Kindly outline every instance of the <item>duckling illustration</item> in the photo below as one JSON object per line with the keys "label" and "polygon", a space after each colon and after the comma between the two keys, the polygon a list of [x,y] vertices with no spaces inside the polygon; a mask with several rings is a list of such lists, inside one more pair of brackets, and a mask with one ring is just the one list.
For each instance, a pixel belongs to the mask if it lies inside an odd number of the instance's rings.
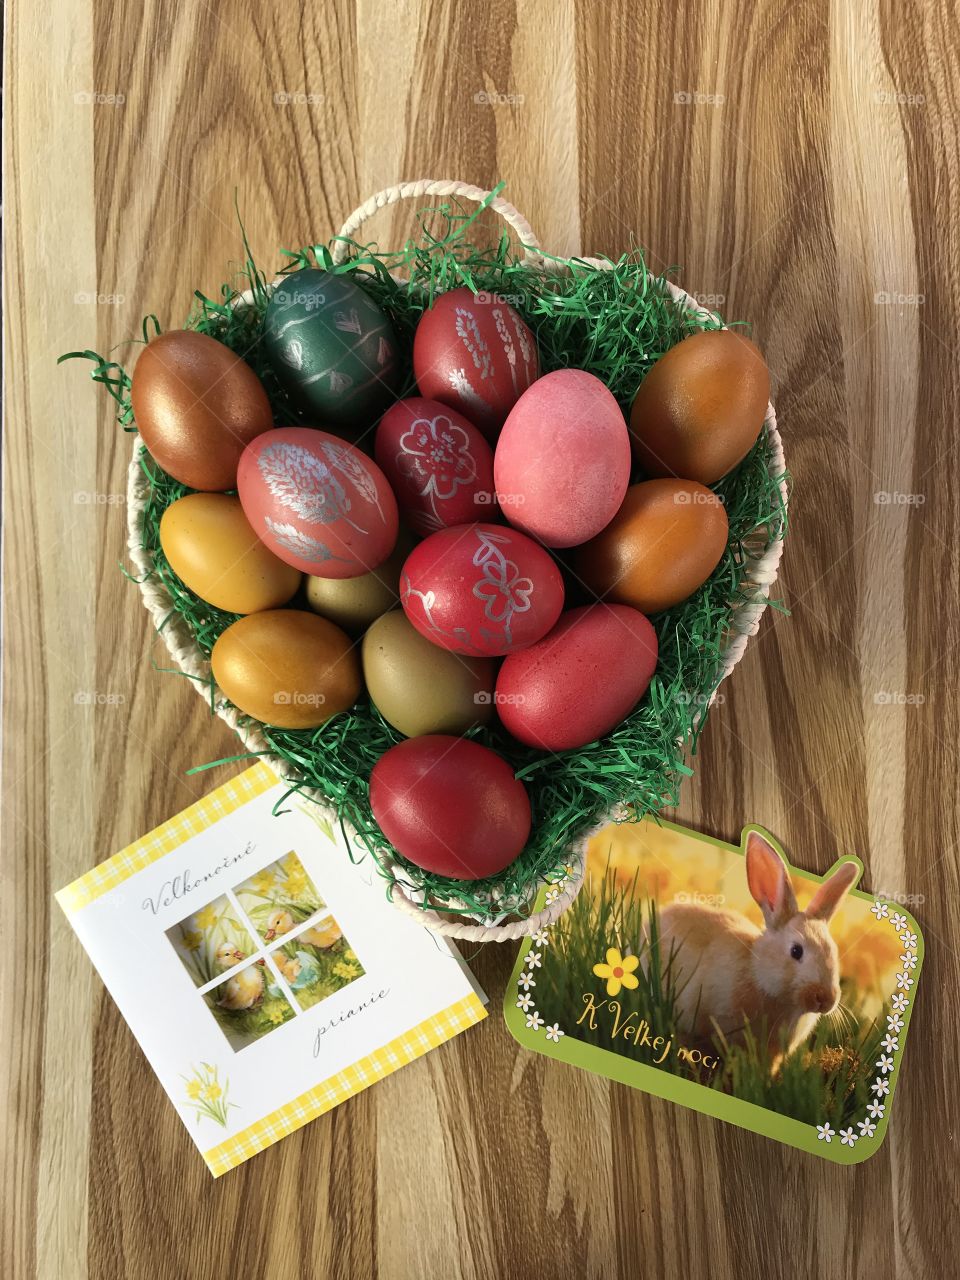
{"label": "duckling illustration", "polygon": [[298,936],[298,940],[321,949],[328,949],[341,939],[342,931],[334,919],[330,918],[317,926],[313,926],[305,930]]}
{"label": "duckling illustration", "polygon": [[256,964],[241,971],[229,979],[224,985],[222,997],[217,1001],[218,1006],[226,1010],[241,1011],[250,1008],[263,996],[264,980],[262,968]]}
{"label": "duckling illustration", "polygon": [[280,972],[288,983],[293,984],[301,972],[301,963],[298,956],[289,957],[282,951],[277,951],[273,957]]}
{"label": "duckling illustration", "polygon": [[265,936],[266,941],[270,941],[289,932],[294,926],[293,916],[286,909],[278,909],[269,916]]}
{"label": "duckling illustration", "polygon": [[218,946],[215,955],[215,960],[219,969],[224,971],[234,966],[245,958],[245,954],[232,943],[225,941]]}

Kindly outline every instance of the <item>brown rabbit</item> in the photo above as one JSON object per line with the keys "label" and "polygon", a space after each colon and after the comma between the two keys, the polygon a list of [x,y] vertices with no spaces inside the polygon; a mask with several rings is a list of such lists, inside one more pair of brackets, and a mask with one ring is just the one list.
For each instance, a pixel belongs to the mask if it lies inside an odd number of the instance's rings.
{"label": "brown rabbit", "polygon": [[831,917],[860,872],[856,863],[845,863],[817,889],[805,911],[799,912],[785,863],[775,849],[757,832],[748,833],[745,862],[750,893],[763,913],[765,928],[762,932],[741,913],[694,905],[670,905],[659,914],[661,969],[669,971],[677,995],[678,1031],[706,1047],[719,1032],[728,1043],[742,1042],[748,1023],[754,1035],[766,1034],[768,1050],[774,1069],[810,1035],[819,1017],[836,1009],[840,998],[838,950],[828,928]]}

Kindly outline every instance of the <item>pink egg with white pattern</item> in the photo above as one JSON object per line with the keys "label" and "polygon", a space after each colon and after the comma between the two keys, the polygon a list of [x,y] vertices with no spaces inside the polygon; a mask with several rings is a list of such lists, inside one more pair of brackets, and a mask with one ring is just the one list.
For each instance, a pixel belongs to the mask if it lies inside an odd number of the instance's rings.
{"label": "pink egg with white pattern", "polygon": [[357,577],[373,570],[389,556],[397,540],[399,512],[390,485],[374,461],[339,437],[310,428],[280,428],[264,432],[243,451],[238,469],[237,489],[245,515],[259,538],[282,560],[315,577],[342,579]]}
{"label": "pink egg with white pattern", "polygon": [[375,459],[393,488],[402,513],[411,527],[423,537],[450,526],[494,518],[493,451],[478,429],[461,414],[439,402],[416,396],[395,403],[383,417],[376,432]]}
{"label": "pink egg with white pattern", "polygon": [[566,369],[547,374],[530,387],[511,410],[496,445],[494,472],[498,500],[510,523],[550,547],[564,548],[579,545],[600,533],[618,512],[628,487],[631,464],[630,442],[624,416],[614,396],[598,378],[584,370]]}

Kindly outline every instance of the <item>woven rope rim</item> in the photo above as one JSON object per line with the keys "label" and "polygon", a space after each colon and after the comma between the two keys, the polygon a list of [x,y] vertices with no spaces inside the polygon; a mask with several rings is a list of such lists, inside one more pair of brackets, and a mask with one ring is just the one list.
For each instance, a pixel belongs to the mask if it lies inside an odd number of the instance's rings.
{"label": "woven rope rim", "polygon": [[[137,571],[138,585],[145,605],[175,664],[208,688],[212,685],[211,669],[184,620],[175,611],[171,597],[153,571],[152,558],[143,546],[143,519],[152,487],[139,462],[142,445],[137,437],[128,471],[127,504],[129,556]],[[391,899],[397,908],[440,935],[474,943],[519,940],[554,922],[574,901],[583,883],[588,841],[618,815],[613,812],[587,830],[571,845],[568,876],[558,885],[559,895],[532,916],[507,923],[468,924],[448,919],[437,910],[423,906],[404,883],[402,867],[394,861],[385,861],[382,868],[392,876]],[[331,251],[335,263],[343,262],[347,251],[346,239],[352,239],[365,221],[379,210],[408,198],[455,196],[478,203],[487,202],[517,235],[527,260],[548,267],[529,222],[512,204],[480,188],[456,181],[423,179],[390,187],[373,195],[347,218]],[[753,596],[736,606],[730,619],[731,633],[724,651],[720,685],[741,659],[751,636],[756,635],[783,552],[782,533],[744,575],[743,587],[754,588]],[[282,778],[291,776],[289,764],[271,752],[262,730],[222,700],[215,709],[250,751],[257,754]],[[784,456],[772,402],[764,418],[770,447],[769,472],[779,483],[784,510],[788,502]],[[676,302],[687,309],[711,315],[683,290],[668,281],[665,286]],[[320,793],[305,787],[301,791],[335,819],[335,812]],[[580,258],[576,260],[601,270],[612,265],[603,259]],[[452,898],[441,910],[457,914],[458,902]],[[214,684],[214,702],[224,697]],[[703,715],[718,695],[715,689]],[[535,898],[543,883],[530,896]]]}

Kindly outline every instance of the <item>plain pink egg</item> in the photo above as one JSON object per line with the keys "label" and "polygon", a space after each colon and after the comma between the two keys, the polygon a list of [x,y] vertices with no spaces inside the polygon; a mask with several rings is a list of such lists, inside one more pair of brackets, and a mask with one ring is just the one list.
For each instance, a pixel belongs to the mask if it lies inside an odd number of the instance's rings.
{"label": "plain pink egg", "polygon": [[393,493],[380,468],[365,454],[339,437],[309,428],[279,428],[264,433],[249,444],[241,457],[237,477],[238,492],[246,517],[258,536],[279,558],[308,574],[323,578],[351,578],[370,572],[385,560],[394,548],[398,531],[398,509]]}
{"label": "plain pink egg", "polygon": [[460,413],[435,400],[413,397],[397,402],[384,415],[376,431],[375,458],[393,488],[401,510],[409,525],[423,537],[444,527],[494,518],[493,451],[480,431]]}
{"label": "plain pink egg", "polygon": [[547,636],[526,650],[508,656],[501,666],[496,687],[496,709],[505,728],[522,743],[548,751],[570,750],[597,740],[621,723],[644,695],[654,674],[658,653],[657,635],[650,621],[637,610],[621,605],[598,604],[569,610]]}
{"label": "plain pink egg", "polygon": [[631,459],[629,436],[623,415],[613,395],[596,376],[582,370],[569,369],[549,373],[533,384],[520,398],[508,416],[496,446],[494,472],[498,502],[510,523],[549,546],[561,548],[578,545],[597,535],[611,521],[621,505],[629,482]]}
{"label": "plain pink egg", "polygon": [[400,593],[403,609],[416,630],[441,648],[477,657],[499,656],[535,643],[552,628],[560,614],[565,596],[562,575],[547,551],[524,535],[504,525],[472,524],[439,531],[421,542],[406,560],[401,574]]}

